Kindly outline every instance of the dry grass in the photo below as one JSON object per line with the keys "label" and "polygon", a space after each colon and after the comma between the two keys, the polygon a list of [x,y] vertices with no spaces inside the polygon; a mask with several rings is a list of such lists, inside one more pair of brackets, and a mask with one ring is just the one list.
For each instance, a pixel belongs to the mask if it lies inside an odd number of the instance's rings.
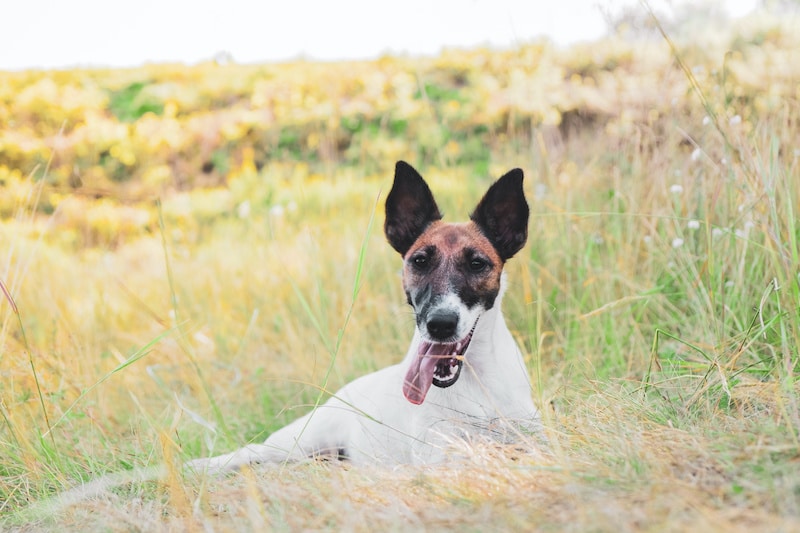
{"label": "dry grass", "polygon": [[[548,430],[549,446],[526,452],[458,442],[450,465],[382,470],[324,463],[261,468],[217,480],[170,475],[156,482],[128,484],[52,516],[26,516],[25,506],[99,474],[220,452],[260,439],[313,404],[330,369],[329,390],[401,358],[414,325],[399,285],[399,260],[383,240],[377,195],[389,188],[392,159],[377,173],[351,166],[335,167],[315,179],[286,180],[286,165],[270,163],[251,177],[250,186],[269,183],[283,209],[215,210],[215,202],[230,201],[224,190],[186,192],[163,200],[161,230],[105,248],[84,247],[57,210],[52,216],[34,215],[37,187],[30,182],[11,210],[17,215],[0,223],[0,277],[10,292],[0,307],[0,507],[5,527],[26,530],[363,530],[788,531],[800,529],[800,406],[796,376],[800,341],[799,174],[800,107],[795,96],[763,109],[729,86],[722,92],[704,93],[706,108],[691,90],[675,106],[675,113],[638,119],[590,120],[568,130],[540,124],[508,133],[502,150],[491,153],[489,169],[495,177],[511,166],[523,166],[533,213],[528,247],[510,263],[506,315],[524,350]],[[463,164],[421,167],[449,219],[464,218],[489,180]],[[723,58],[707,51],[708,72]],[[670,79],[683,71],[661,64]],[[659,82],[638,91],[659,91]]]}
{"label": "dry grass", "polygon": [[[748,420],[762,413],[715,416],[714,430],[708,426],[680,429],[651,422],[642,411],[642,406],[620,391],[599,393],[581,399],[569,415],[550,420],[551,450],[528,453],[483,444],[456,446],[458,458],[446,465],[425,468],[407,467],[389,470],[329,463],[264,467],[225,478],[182,481],[171,477],[160,483],[128,486],[70,509],[51,525],[39,523],[34,527],[124,531],[218,530],[225,531],[280,530],[337,530],[358,531],[451,530],[458,527],[474,530],[635,531],[791,531],[798,527],[795,472],[774,472],[768,487],[761,476],[737,471],[744,465],[771,462],[770,456],[787,452],[770,446],[761,435],[742,440],[743,433],[764,421]],[[761,386],[747,392],[743,403],[774,401],[775,387]]]}

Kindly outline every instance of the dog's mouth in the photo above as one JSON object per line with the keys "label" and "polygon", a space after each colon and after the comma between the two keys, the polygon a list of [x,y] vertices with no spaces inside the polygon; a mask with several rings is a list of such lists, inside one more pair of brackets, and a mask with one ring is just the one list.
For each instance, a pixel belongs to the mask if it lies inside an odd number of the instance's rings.
{"label": "dog's mouth", "polygon": [[432,385],[442,388],[450,387],[458,381],[463,364],[463,356],[471,342],[474,326],[464,339],[451,343],[437,343],[423,340],[420,344],[417,358],[411,364],[404,379],[403,390],[404,395],[409,402],[418,405],[423,403],[428,391]]}

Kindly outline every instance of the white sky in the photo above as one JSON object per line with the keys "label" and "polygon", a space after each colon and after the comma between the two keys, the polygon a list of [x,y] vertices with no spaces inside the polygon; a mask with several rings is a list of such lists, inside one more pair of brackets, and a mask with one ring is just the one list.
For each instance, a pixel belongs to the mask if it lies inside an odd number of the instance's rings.
{"label": "white sky", "polygon": [[[375,57],[385,53],[436,54],[444,46],[468,47],[485,44],[507,47],[545,35],[560,45],[601,37],[607,29],[602,11],[632,4],[637,0],[396,0],[392,2],[374,0],[6,0],[0,8],[0,71],[30,68],[65,68],[75,66],[133,66],[148,62],[172,62],[195,63],[227,51],[238,62],[280,61],[300,57],[325,60]],[[758,0],[719,0],[734,17],[751,11]],[[656,8],[692,0],[650,0]]]}

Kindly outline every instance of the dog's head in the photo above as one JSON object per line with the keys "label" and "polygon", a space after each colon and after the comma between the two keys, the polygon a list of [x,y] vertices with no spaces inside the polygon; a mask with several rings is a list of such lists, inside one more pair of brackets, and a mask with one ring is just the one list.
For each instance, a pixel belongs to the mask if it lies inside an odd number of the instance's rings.
{"label": "dog's head", "polygon": [[523,247],[526,241],[529,210],[522,188],[523,172],[519,169],[511,170],[490,186],[466,223],[443,223],[440,211],[428,186],[418,172],[401,160],[396,166],[394,183],[386,201],[385,233],[389,242],[404,258],[403,283],[408,302],[414,310],[421,341],[418,356],[407,371],[403,391],[406,398],[414,404],[422,404],[431,385],[443,388],[456,384],[478,320],[482,314],[493,307],[501,289],[501,276],[504,263]]}

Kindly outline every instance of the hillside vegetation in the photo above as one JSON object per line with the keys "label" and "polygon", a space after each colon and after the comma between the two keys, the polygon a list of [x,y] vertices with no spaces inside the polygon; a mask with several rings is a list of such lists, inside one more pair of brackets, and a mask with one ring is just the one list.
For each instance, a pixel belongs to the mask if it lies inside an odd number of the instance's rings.
{"label": "hillside vegetation", "polygon": [[[434,58],[385,58],[351,63],[152,65],[135,69],[0,73],[0,412],[0,512],[5,527],[76,530],[441,530],[454,528],[631,531],[786,531],[800,528],[800,405],[797,379],[800,332],[800,31],[784,22],[751,18],[724,35],[695,41],[614,38],[561,50],[540,42],[505,51],[449,50]],[[400,260],[384,241],[382,205],[397,159],[408,160],[426,177],[449,220],[464,219],[492,180],[512,167],[523,167],[532,216],[528,246],[509,263],[505,314],[525,353],[551,446],[531,453],[457,442],[461,460],[435,468],[386,471],[324,463],[263,468],[221,479],[183,478],[175,467],[165,480],[130,483],[50,516],[27,507],[97,475],[221,452],[259,440],[353,378],[401,360],[414,327],[399,281]]]}

